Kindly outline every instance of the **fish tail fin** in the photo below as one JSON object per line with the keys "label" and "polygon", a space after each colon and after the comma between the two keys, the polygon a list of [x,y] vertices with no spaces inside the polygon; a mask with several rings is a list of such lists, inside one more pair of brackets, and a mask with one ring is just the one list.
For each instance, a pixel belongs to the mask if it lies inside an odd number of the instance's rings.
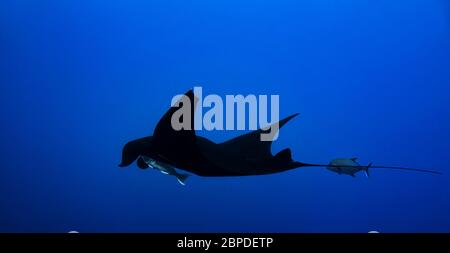
{"label": "fish tail fin", "polygon": [[177,180],[180,184],[184,186],[187,183],[185,183],[187,179],[190,175],[188,174],[177,174],[176,176]]}
{"label": "fish tail fin", "polygon": [[365,168],[364,170],[367,177],[370,178],[369,168],[372,166],[372,163],[369,163]]}

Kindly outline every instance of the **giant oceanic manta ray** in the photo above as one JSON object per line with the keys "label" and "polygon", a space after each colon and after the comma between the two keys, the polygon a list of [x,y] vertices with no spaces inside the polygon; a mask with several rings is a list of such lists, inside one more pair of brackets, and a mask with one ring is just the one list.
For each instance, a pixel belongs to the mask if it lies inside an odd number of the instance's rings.
{"label": "giant oceanic manta ray", "polygon": [[[356,171],[367,170],[367,166],[343,164],[312,164],[299,162],[292,159],[291,150],[287,148],[273,155],[271,151],[272,141],[260,141],[260,134],[271,130],[259,129],[221,143],[216,143],[203,137],[196,135],[194,128],[194,114],[198,99],[190,89],[185,95],[191,102],[191,130],[173,130],[171,123],[172,116],[179,108],[172,106],[162,117],[154,130],[153,135],[128,142],[123,149],[120,167],[126,167],[136,161],[139,168],[144,169],[151,167],[155,168],[166,174],[173,175],[183,184],[187,176],[176,172],[175,168],[189,172],[199,176],[214,177],[261,175],[277,173],[301,167],[322,167],[333,168],[337,171],[352,169]],[[436,173],[432,171],[395,167],[378,166],[370,165],[370,168],[391,168]],[[294,114],[279,121],[279,129],[298,114]]]}

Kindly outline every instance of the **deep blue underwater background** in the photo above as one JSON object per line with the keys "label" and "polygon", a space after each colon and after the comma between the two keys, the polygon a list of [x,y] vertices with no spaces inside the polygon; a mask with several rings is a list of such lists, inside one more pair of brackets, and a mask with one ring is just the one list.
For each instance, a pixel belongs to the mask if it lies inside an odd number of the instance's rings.
{"label": "deep blue underwater background", "polygon": [[[450,232],[450,8],[447,0],[392,0],[212,1],[105,1],[37,1],[1,0],[0,9],[0,232],[66,232],[72,230],[83,232],[360,232]],[[410,172],[374,169],[370,180],[360,173],[356,178],[334,174],[322,168],[307,168],[266,176],[235,178],[189,178],[184,188],[175,179],[152,170],[139,170],[134,166],[123,169],[118,168],[122,146],[129,140],[149,135],[175,94],[183,93],[194,86],[202,86],[204,94],[280,94],[281,117],[297,112],[302,114],[284,127],[273,147],[274,152],[290,146],[297,161],[325,163],[336,157],[359,157],[361,162],[432,169],[444,172],[442,176]],[[243,132],[202,132],[198,133],[220,142]]]}

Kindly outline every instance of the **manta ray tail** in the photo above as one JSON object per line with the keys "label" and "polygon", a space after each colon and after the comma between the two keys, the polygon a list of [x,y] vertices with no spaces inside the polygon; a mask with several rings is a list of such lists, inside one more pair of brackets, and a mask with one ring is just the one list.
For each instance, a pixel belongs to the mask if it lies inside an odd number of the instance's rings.
{"label": "manta ray tail", "polygon": [[386,166],[382,166],[375,165],[370,167],[371,168],[391,169],[402,170],[413,171],[420,172],[436,174],[440,175],[444,174],[438,171],[428,170],[421,169],[409,168],[404,167]]}
{"label": "manta ray tail", "polygon": [[[438,171],[410,168],[404,167],[386,166],[374,165],[373,166],[371,162],[369,165],[365,166],[346,166],[344,167],[351,168],[358,168],[365,171],[367,176],[369,177],[370,176],[369,172],[369,168],[385,169],[389,169],[402,170],[419,172],[435,174],[441,175],[444,174]],[[334,167],[339,168],[344,166],[341,165],[319,164],[313,164],[298,162],[294,162],[297,166],[298,167]]]}

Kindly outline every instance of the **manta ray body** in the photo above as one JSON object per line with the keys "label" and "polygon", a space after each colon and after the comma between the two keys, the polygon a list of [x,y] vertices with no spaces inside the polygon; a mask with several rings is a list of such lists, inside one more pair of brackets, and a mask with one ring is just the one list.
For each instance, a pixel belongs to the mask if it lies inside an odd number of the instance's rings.
{"label": "manta ray body", "polygon": [[[171,123],[172,114],[179,108],[175,107],[171,107],[163,116],[160,120],[155,129],[153,135],[128,142],[123,149],[121,167],[128,166],[137,160],[138,168],[145,169],[150,165],[144,161],[144,158],[149,158],[185,171],[201,176],[219,177],[228,176],[240,176],[259,175],[277,173],[307,165],[292,160],[291,154],[291,150],[287,148],[274,155],[271,152],[271,147],[272,141],[260,141],[260,135],[267,130],[260,129],[237,137],[222,143],[216,143],[206,138],[196,135],[195,130],[173,130]],[[197,99],[191,90],[185,94],[194,103],[191,103],[191,111],[194,112],[197,101]],[[278,122],[280,128],[293,118],[299,114],[294,114]],[[191,113],[191,122],[194,123],[194,114],[195,113]],[[193,124],[190,129],[194,129]]]}

